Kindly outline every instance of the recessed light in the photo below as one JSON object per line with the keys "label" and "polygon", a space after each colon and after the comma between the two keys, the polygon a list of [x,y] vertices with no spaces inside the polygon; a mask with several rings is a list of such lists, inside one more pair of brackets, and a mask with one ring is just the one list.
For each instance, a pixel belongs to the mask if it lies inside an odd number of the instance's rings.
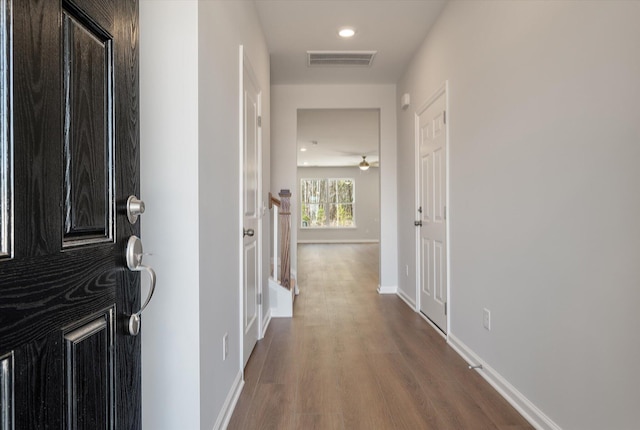
{"label": "recessed light", "polygon": [[308,162],[304,161],[306,162],[303,162],[303,164],[304,166],[308,166]]}
{"label": "recessed light", "polygon": [[350,38],[354,36],[355,34],[355,29],[351,28],[341,28],[338,33],[340,37],[345,38]]}
{"label": "recessed light", "polygon": [[301,152],[306,152],[307,150],[307,148],[303,147],[301,148],[300,149]]}

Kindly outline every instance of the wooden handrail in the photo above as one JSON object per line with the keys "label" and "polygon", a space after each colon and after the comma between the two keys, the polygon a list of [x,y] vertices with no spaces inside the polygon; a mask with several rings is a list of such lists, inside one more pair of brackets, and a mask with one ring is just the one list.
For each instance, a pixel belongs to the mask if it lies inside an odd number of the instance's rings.
{"label": "wooden handrail", "polygon": [[273,196],[271,192],[269,192],[269,209],[272,209],[273,206],[281,207],[281,201]]}

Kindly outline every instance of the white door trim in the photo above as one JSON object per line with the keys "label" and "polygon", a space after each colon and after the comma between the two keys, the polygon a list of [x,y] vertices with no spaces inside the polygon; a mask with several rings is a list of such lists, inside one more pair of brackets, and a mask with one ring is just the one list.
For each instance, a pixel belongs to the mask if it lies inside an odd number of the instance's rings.
{"label": "white door trim", "polygon": [[[444,94],[445,100],[446,119],[445,123],[446,131],[446,194],[445,198],[446,204],[446,236],[447,246],[446,251],[447,263],[446,267],[447,277],[446,287],[447,305],[447,330],[444,335],[448,340],[448,336],[451,331],[451,321],[452,307],[450,289],[451,291],[450,248],[451,250],[450,231],[451,220],[450,209],[450,137],[449,128],[450,120],[449,97],[449,85],[447,79],[414,113],[414,178],[415,184],[414,207],[414,219],[419,219],[420,191],[420,158],[418,137],[419,135],[419,116],[441,96]],[[417,227],[415,230],[416,274],[416,282],[415,291],[416,297],[414,310],[420,314],[421,302],[420,290],[421,280],[420,268],[421,266],[420,231]]]}

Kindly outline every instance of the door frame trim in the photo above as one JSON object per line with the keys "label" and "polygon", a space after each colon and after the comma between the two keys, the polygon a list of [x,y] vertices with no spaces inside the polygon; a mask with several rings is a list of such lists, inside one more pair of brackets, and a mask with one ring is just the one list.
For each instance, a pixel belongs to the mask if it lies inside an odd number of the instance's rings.
{"label": "door frame trim", "polygon": [[[446,253],[446,271],[447,275],[446,290],[446,317],[447,329],[443,334],[447,340],[450,332],[452,311],[451,296],[451,287],[450,252],[451,248],[450,233],[450,139],[449,125],[450,123],[449,102],[449,81],[445,80],[419,108],[415,110],[414,115],[414,179],[415,183],[414,208],[414,213],[417,216],[420,203],[420,192],[421,188],[420,179],[419,130],[419,116],[435,102],[440,96],[444,95],[445,99],[446,121],[445,120],[446,140],[446,158],[445,162],[446,168],[446,181],[445,188],[446,216],[445,235],[447,244]],[[420,286],[421,284],[421,267],[420,230],[415,228],[415,251],[416,259],[415,274],[416,284],[415,289],[416,295],[415,306],[414,310],[426,319],[434,328],[436,327],[426,316],[422,315],[420,308],[421,304]],[[442,333],[441,329],[437,330]]]}
{"label": "door frame trim", "polygon": [[[244,128],[244,73],[245,67],[258,89],[258,115],[262,117],[262,90],[242,43],[239,47],[239,187],[238,191],[239,201],[239,232],[243,230],[244,218]],[[263,168],[262,163],[263,159],[262,148],[262,126],[258,126],[257,182],[258,208],[258,221],[256,225],[256,240],[258,267],[256,277],[258,293],[262,295],[262,300],[264,303],[262,268],[263,264],[262,235],[262,219],[263,211],[262,196],[263,182],[262,178]],[[239,362],[240,368],[244,373],[244,326],[243,322],[244,316],[244,255],[243,238],[239,233],[239,343]],[[263,304],[257,304],[257,319],[258,341],[263,337]]]}

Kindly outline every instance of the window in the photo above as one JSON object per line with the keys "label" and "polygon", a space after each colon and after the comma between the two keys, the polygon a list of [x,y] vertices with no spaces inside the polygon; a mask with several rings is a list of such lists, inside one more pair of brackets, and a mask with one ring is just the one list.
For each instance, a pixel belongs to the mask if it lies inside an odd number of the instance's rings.
{"label": "window", "polygon": [[354,180],[350,178],[330,178],[326,179],[302,179],[300,184],[301,194],[301,228],[315,228],[332,227],[336,228],[355,227],[354,206]]}

